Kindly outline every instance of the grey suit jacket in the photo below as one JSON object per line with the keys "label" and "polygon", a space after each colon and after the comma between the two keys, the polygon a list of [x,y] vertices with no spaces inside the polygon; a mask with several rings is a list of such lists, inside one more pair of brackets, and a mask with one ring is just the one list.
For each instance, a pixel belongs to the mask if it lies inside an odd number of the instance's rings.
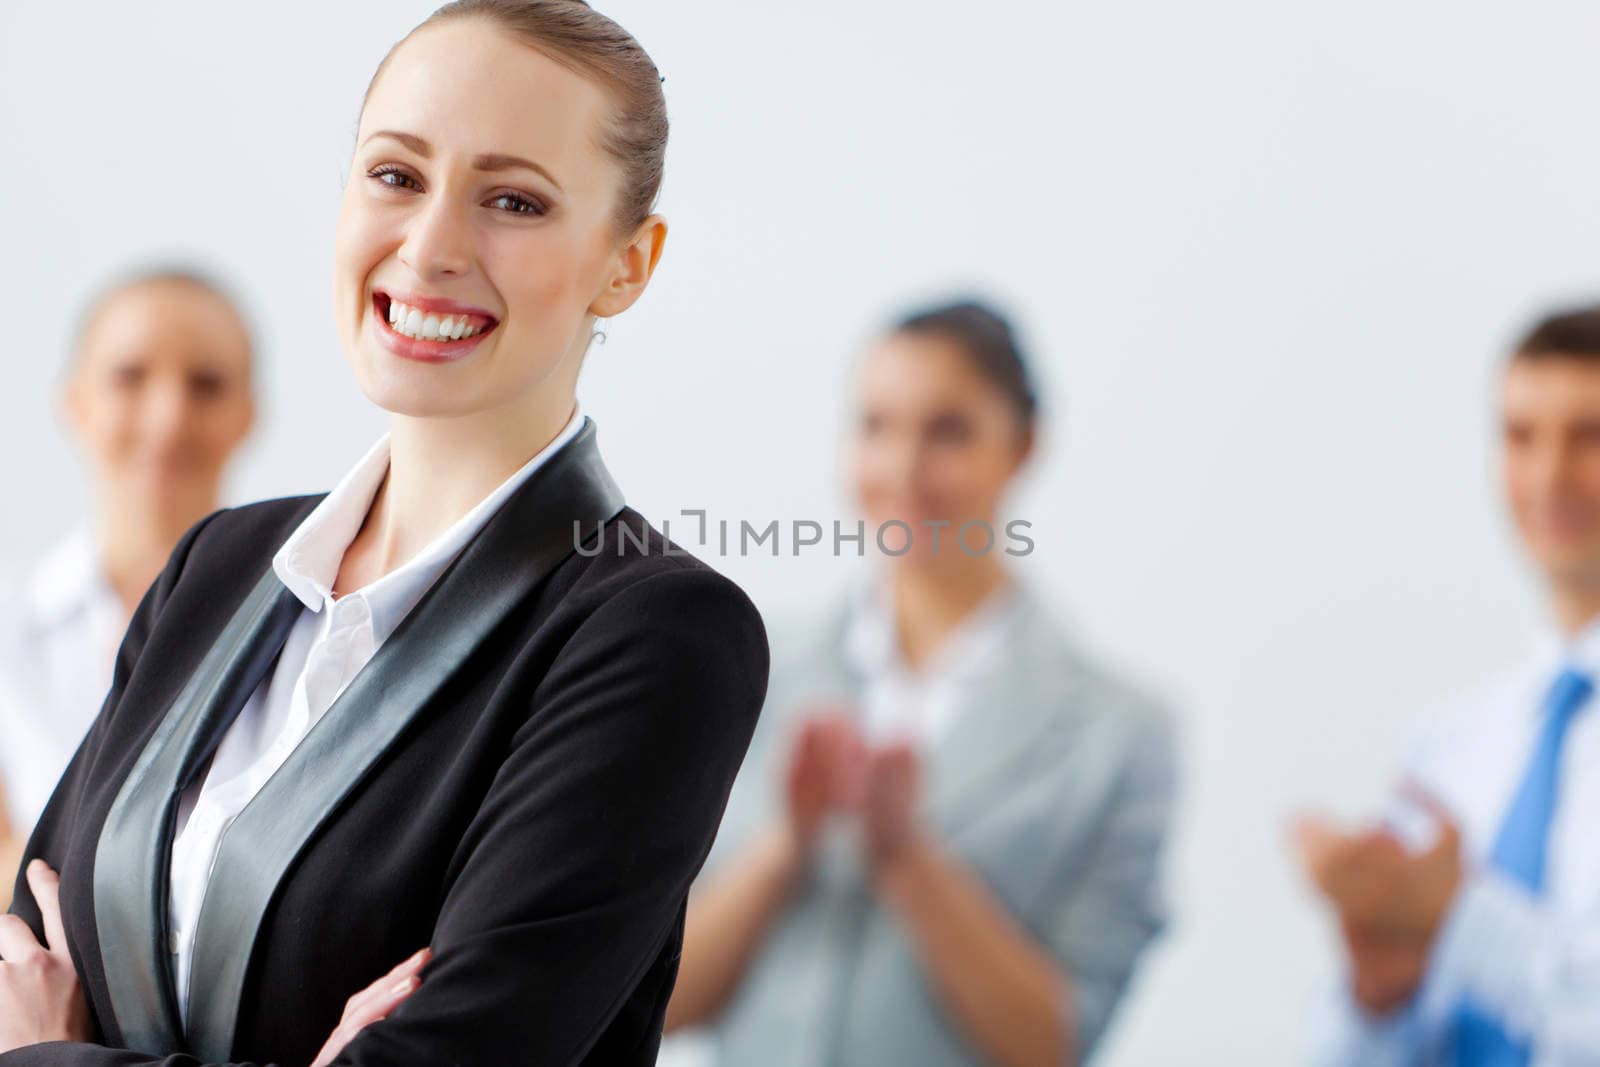
{"label": "grey suit jacket", "polygon": [[[947,846],[974,868],[1009,911],[1070,973],[1081,1063],[1095,1047],[1146,946],[1166,921],[1159,872],[1175,787],[1174,738],[1169,715],[1081,654],[1036,597],[1023,588],[1009,641],[925,764],[925,815]],[[713,1034],[723,1067],[948,1067],[981,1063],[976,1050],[938,1004],[905,933],[871,897],[853,841],[826,840],[814,871],[766,939]],[[774,637],[772,674],[765,707],[706,869],[710,873],[778,816],[783,766],[791,732],[808,707],[834,697],[854,706],[863,685],[843,651],[850,607],[843,603],[819,625]]]}

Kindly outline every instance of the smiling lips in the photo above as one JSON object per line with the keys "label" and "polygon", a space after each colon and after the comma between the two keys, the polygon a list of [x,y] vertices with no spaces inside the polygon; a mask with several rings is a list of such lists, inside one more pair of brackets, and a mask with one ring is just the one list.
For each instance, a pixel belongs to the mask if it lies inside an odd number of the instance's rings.
{"label": "smiling lips", "polygon": [[397,297],[380,291],[374,293],[373,306],[381,324],[380,330],[394,351],[409,358],[450,358],[462,355],[476,347],[478,341],[498,324],[493,317],[476,309],[448,301],[417,296]]}

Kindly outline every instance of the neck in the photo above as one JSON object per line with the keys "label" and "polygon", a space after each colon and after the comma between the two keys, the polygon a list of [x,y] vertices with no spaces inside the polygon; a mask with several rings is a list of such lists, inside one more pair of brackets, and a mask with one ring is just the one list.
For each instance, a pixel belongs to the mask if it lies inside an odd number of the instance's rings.
{"label": "neck", "polygon": [[143,595],[163,569],[175,544],[191,526],[218,508],[219,486],[214,480],[174,491],[159,501],[111,487],[103,488],[97,503],[97,554],[106,580],[123,606],[125,615],[131,616]]}
{"label": "neck", "polygon": [[573,413],[575,400],[568,392],[525,404],[459,418],[418,418],[395,416],[391,422],[389,470],[355,542],[364,560],[354,588],[399,567],[466,514],[561,433]]}
{"label": "neck", "polygon": [[1569,638],[1575,637],[1600,617],[1600,585],[1574,584],[1555,588],[1552,596],[1555,619],[1562,633]]}
{"label": "neck", "polygon": [[927,662],[955,627],[991,595],[1011,581],[1000,560],[991,553],[978,557],[962,557],[959,566],[948,569],[898,567],[892,572],[890,580],[895,627],[903,657],[911,667],[919,668]]}

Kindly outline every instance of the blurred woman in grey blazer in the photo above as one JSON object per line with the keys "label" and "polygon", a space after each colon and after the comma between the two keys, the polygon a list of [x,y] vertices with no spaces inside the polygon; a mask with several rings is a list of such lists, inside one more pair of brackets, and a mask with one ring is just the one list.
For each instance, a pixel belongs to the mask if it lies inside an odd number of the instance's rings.
{"label": "blurred woman in grey blazer", "polygon": [[1037,396],[1008,324],[990,309],[967,302],[905,317],[871,350],[861,369],[851,477],[870,531],[889,523],[887,567],[816,625],[772,635],[773,663],[767,703],[710,858],[691,898],[683,955],[666,1028],[709,1027],[723,1067],[917,1067],[1078,1064],[1088,1060],[1164,914],[1159,875],[1174,793],[1174,742],[1168,714],[1085,655],[1036,593],[1010,573],[1004,561],[1031,548],[1025,524],[997,525],[1004,495],[1035,447]]}

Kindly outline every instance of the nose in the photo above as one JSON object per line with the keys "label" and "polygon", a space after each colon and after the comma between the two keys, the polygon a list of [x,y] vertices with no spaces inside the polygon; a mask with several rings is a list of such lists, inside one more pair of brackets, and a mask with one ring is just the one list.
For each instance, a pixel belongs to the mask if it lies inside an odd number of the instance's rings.
{"label": "nose", "polygon": [[471,235],[468,223],[460,217],[445,197],[434,197],[412,218],[399,252],[399,259],[423,281],[466,274],[472,261]]}
{"label": "nose", "polygon": [[1543,447],[1536,449],[1530,464],[1533,484],[1542,492],[1548,494],[1558,490],[1565,480],[1570,464],[1569,450],[1565,442],[1558,439],[1543,442]]}
{"label": "nose", "polygon": [[921,486],[926,464],[925,450],[913,435],[899,435],[891,442],[884,442],[879,469],[885,487],[892,489],[902,500],[916,497]]}
{"label": "nose", "polygon": [[186,383],[180,375],[168,375],[156,380],[145,393],[141,424],[149,450],[158,454],[166,455],[183,447],[194,413],[194,403]]}
{"label": "nose", "polygon": [[1524,503],[1540,510],[1564,506],[1573,502],[1581,492],[1580,463],[1572,445],[1558,438],[1544,440],[1525,454],[1515,488],[1521,495]]}

